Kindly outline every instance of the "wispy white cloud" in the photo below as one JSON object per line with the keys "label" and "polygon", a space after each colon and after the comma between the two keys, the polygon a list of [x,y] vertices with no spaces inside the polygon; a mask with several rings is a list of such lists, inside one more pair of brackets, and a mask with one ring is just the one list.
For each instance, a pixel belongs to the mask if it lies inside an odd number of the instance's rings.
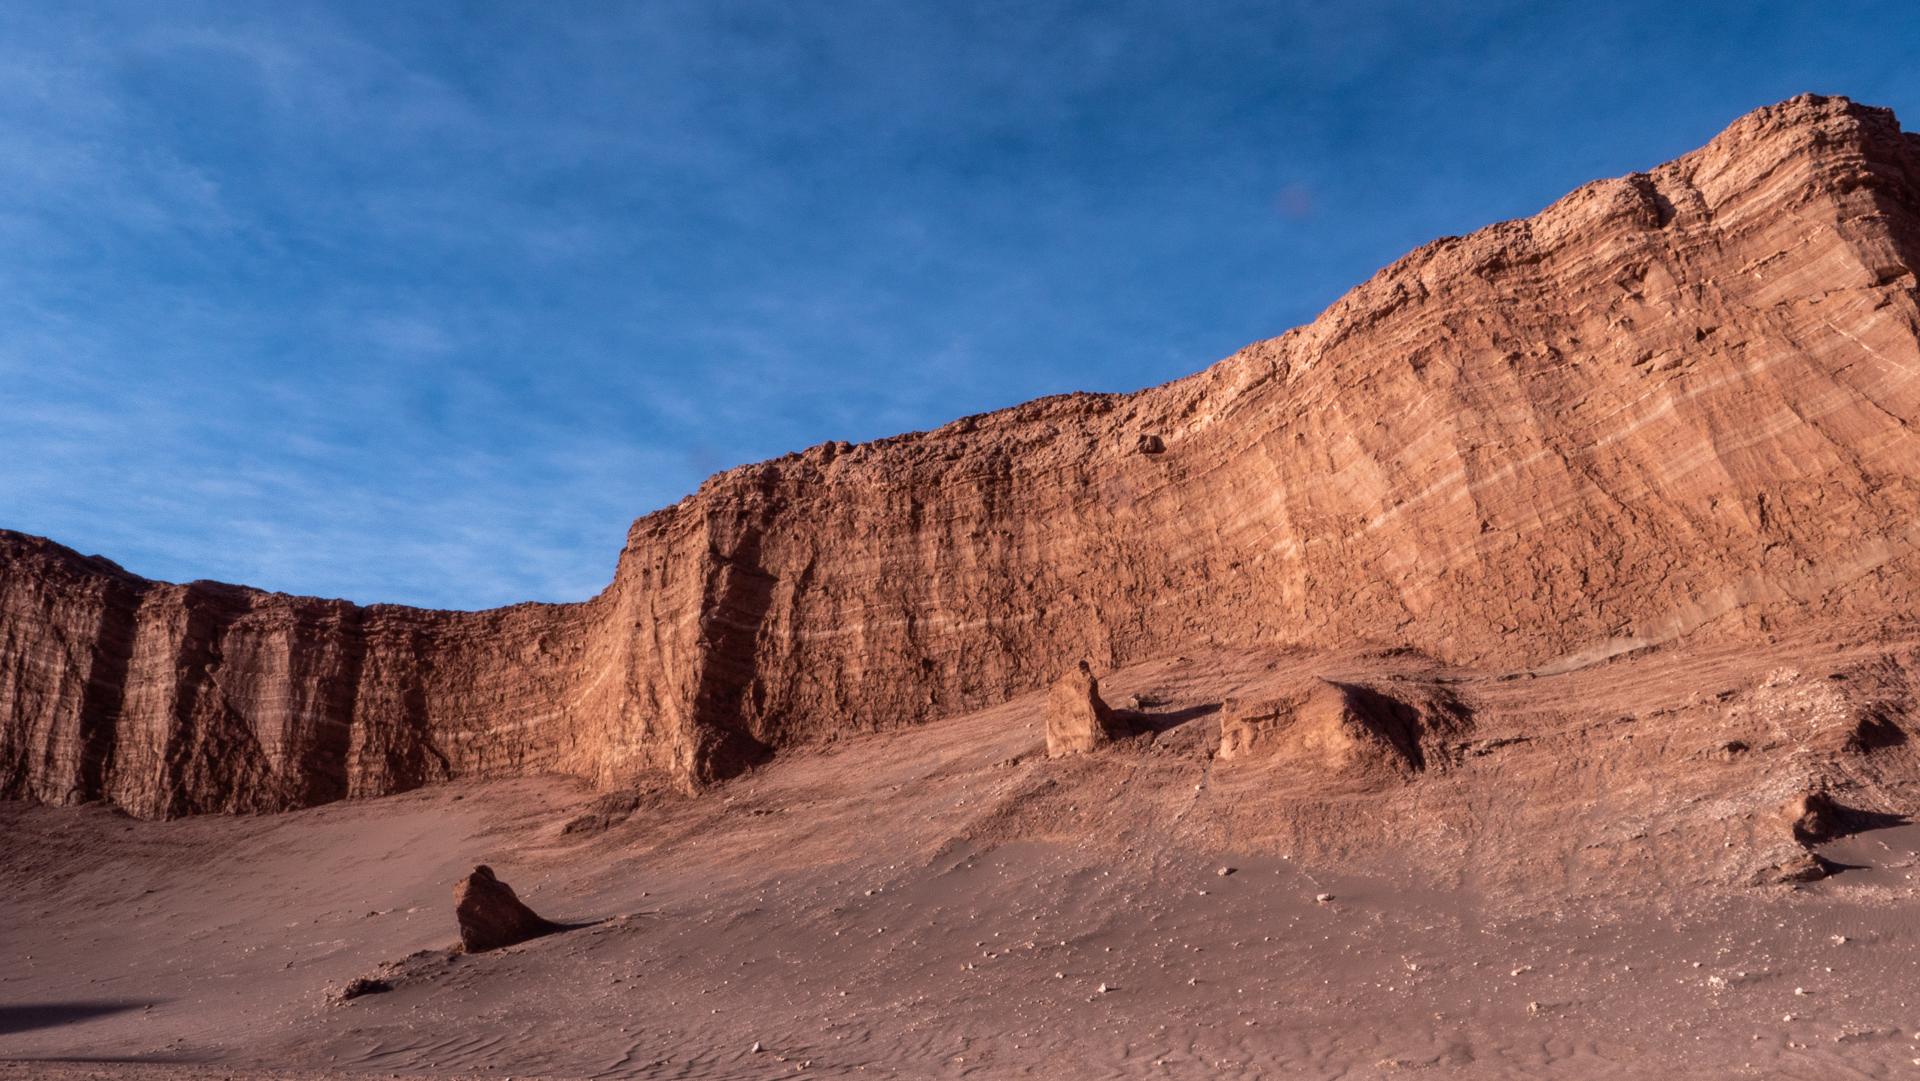
{"label": "wispy white cloud", "polygon": [[464,607],[588,596],[605,583],[631,517],[674,501],[710,471],[832,438],[870,438],[1068,388],[1123,389],[1161,381],[1305,318],[1375,267],[1431,236],[1530,211],[1593,174],[1640,168],[1693,145],[1743,109],[1817,85],[1920,109],[1920,78],[1882,9],[1812,15],[1767,2],[1712,16],[1643,0],[1559,14],[1519,3],[1404,8],[1296,3],[930,5],[861,0],[831,6],[678,2],[589,7],[183,3],[14,5],[0,14],[0,525],[46,533],[161,578],[219,577],[298,592]]}

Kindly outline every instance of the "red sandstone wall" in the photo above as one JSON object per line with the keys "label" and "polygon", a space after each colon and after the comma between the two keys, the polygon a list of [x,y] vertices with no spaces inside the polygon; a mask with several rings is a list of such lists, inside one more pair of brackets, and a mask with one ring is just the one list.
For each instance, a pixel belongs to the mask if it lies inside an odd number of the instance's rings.
{"label": "red sandstone wall", "polygon": [[1801,98],[1745,117],[1704,149],[1652,172],[1586,186],[1535,217],[1432,243],[1386,269],[1308,326],[1249,348],[1195,376],[1133,395],[1058,397],[863,446],[830,445],[719,475],[679,505],[637,521],[608,592],[588,603],[446,614],[265,594],[235,586],[152,584],[37,539],[0,533],[0,795],[66,802],[102,797],[146,815],[282,808],[401,789],[449,776],[559,769],[606,783],[660,769],[691,785],[730,772],[770,748],[973,709],[1038,686],[1082,656],[1101,667],[1214,643],[1410,645],[1446,659],[1515,668],[1569,664],[1687,635],[1765,636],[1783,623],[1905,615],[1915,599],[1920,346],[1920,143],[1886,113],[1835,99]]}

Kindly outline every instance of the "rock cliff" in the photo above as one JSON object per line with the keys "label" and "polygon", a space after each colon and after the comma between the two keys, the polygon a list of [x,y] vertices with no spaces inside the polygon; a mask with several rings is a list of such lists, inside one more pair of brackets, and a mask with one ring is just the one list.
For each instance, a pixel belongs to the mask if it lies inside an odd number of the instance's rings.
{"label": "rock cliff", "polygon": [[1584,186],[1534,217],[1435,242],[1390,265],[1305,327],[1251,346],[1191,377],[1133,394],[1060,396],[865,445],[830,444],[712,477],[694,496],[634,523],[611,586],[592,601],[458,614],[285,596],[212,583],[159,584],[37,538],[0,533],[0,795],[64,802],[105,799],[143,816],[276,809],[394,791],[446,777],[557,769],[605,783],[657,771],[694,788],[782,747],[971,710],[1046,684],[1083,657],[1098,670],[1203,644],[1315,648],[1410,646],[1448,663],[1558,671],[1687,635],[1762,641],[1783,626],[1828,619],[1866,624],[1909,612],[1920,589],[1920,384],[1920,137],[1902,133],[1891,112],[1809,95],[1743,117],[1704,148],[1652,171]]}

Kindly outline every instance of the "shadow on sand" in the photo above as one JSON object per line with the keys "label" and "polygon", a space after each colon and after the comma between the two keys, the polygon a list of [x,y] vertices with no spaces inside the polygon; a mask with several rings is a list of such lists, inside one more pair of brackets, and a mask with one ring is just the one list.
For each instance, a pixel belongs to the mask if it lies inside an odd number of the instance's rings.
{"label": "shadow on sand", "polygon": [[1158,736],[1187,722],[1219,712],[1223,706],[1219,703],[1208,703],[1174,711],[1158,712],[1115,707],[1114,712],[1133,732]]}
{"label": "shadow on sand", "polygon": [[136,1010],[155,1004],[148,1000],[85,1000],[0,1006],[0,1035],[8,1035],[78,1023],[99,1017]]}

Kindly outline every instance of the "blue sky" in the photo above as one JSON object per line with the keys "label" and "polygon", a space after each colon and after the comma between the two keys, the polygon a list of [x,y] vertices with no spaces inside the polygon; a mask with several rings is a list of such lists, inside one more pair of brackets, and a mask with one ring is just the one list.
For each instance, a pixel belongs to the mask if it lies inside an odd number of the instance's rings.
{"label": "blue sky", "polygon": [[587,597],[607,582],[629,521],[681,497],[712,471],[832,439],[869,439],[1068,389],[1128,390],[1174,378],[1305,320],[1382,265],[1430,238],[1533,212],[1581,182],[1650,166],[1699,145],[1743,111],[1810,89],[1892,106],[1920,128],[1920,21],[1908,4],[1099,3],[813,2],[99,5],[6,0],[0,17],[0,526],[46,535],[154,578],[215,578],[301,593],[462,608]]}

